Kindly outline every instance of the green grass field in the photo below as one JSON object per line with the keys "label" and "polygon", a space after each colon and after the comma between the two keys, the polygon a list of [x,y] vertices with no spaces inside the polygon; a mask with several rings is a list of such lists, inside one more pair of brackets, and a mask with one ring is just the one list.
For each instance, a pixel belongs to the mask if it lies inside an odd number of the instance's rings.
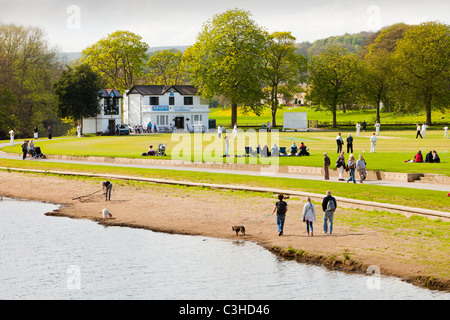
{"label": "green grass field", "polygon": [[[231,134],[229,154],[239,156],[223,157],[225,149],[223,139],[219,139],[215,133],[206,133],[202,135],[184,134],[164,134],[92,137],[56,139],[50,140],[42,139],[36,141],[36,145],[41,147],[43,154],[88,156],[142,158],[141,154],[147,151],[151,144],[156,150],[160,143],[167,144],[167,157],[151,157],[161,159],[178,159],[188,161],[200,161],[222,163],[244,163],[257,164],[321,167],[323,163],[323,153],[327,151],[334,169],[334,163],[337,158],[335,138],[338,132],[273,132],[268,134],[251,130],[238,133],[238,139],[234,140]],[[377,143],[376,153],[369,153],[370,149],[369,137],[371,132],[361,133],[361,137],[354,137],[354,155],[363,154],[368,164],[368,169],[393,172],[432,173],[450,175],[450,139],[444,139],[443,131],[429,130],[425,139],[415,139],[415,131],[386,131],[382,130]],[[299,146],[301,142],[305,143],[311,155],[304,157],[282,157],[276,158],[242,157],[245,151],[244,147],[250,144],[255,148],[258,144],[271,146],[274,142],[281,147],[289,148],[294,141]],[[412,159],[419,149],[424,155],[432,150],[436,150],[441,159],[441,163],[405,163],[405,160]],[[4,152],[21,153],[20,146],[21,141],[17,141],[15,147],[3,147]],[[344,141],[348,133],[343,133]]]}
{"label": "green grass field", "polygon": [[[368,125],[368,129],[372,130],[376,119],[376,110],[348,110],[347,112],[337,111],[337,123],[343,125],[354,125],[358,122],[362,123],[365,120]],[[326,125],[332,124],[332,113],[325,111],[318,111],[310,107],[285,107],[278,110],[276,118],[278,126],[282,124],[285,112],[308,112],[308,120],[317,120],[321,124]],[[399,124],[421,124],[425,122],[426,117],[424,112],[419,112],[415,114],[407,114],[380,112],[381,124],[388,124],[392,125]],[[237,123],[243,125],[250,124],[254,127],[256,123],[259,128],[264,123],[271,122],[271,112],[269,108],[264,108],[262,114],[258,116],[251,113],[245,114],[238,112]],[[216,123],[227,126],[231,123],[231,113],[230,109],[219,108],[211,109],[209,119],[216,119]],[[437,123],[436,127],[440,129],[446,124],[450,125],[450,114],[436,111],[432,113],[432,119],[433,123]]]}

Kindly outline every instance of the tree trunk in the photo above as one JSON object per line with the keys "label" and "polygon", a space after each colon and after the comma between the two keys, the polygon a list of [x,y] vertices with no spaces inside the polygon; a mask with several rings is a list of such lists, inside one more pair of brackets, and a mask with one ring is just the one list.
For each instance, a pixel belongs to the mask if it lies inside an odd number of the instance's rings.
{"label": "tree trunk", "polygon": [[431,113],[432,115],[431,110],[431,105],[427,105],[426,108],[426,124],[429,126],[433,125],[432,124]]}
{"label": "tree trunk", "polygon": [[333,111],[333,128],[336,128],[337,126],[337,113],[336,111],[337,107],[335,107],[335,109]]}
{"label": "tree trunk", "polygon": [[232,129],[237,122],[237,103],[232,102],[232,111],[231,124]]}
{"label": "tree trunk", "polygon": [[380,101],[378,98],[376,108],[376,121],[380,123]]}
{"label": "tree trunk", "polygon": [[276,109],[272,109],[272,121],[271,126],[273,129],[276,125],[276,111],[277,111]]}
{"label": "tree trunk", "polygon": [[277,87],[274,86],[272,89],[272,123],[272,127],[275,127],[276,125],[276,114],[278,106],[277,91]]}

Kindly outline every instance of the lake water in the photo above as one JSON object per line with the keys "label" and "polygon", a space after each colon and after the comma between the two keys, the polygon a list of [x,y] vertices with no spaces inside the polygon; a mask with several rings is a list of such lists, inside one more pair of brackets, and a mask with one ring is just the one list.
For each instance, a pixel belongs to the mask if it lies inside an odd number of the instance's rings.
{"label": "lake water", "polygon": [[43,214],[56,209],[57,205],[27,201],[20,201],[3,198],[0,202],[0,299],[107,299],[230,300],[355,299],[450,299],[449,293],[428,290],[411,285],[394,278],[360,275],[353,275],[281,259],[254,243],[249,242],[215,239],[198,236],[186,236],[157,233],[145,230],[115,227],[104,227],[92,221],[55,217],[48,217]]}

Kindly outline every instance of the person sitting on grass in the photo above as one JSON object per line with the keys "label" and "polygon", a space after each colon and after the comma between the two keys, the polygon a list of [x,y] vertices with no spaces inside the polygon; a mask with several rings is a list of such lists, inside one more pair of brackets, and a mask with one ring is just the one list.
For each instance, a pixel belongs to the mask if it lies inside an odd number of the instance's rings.
{"label": "person sitting on grass", "polygon": [[433,162],[436,163],[440,163],[440,158],[435,150],[434,149],[432,153],[433,157]]}
{"label": "person sitting on grass", "polygon": [[431,150],[429,153],[428,152],[425,158],[425,162],[428,163],[433,163],[433,155]]}
{"label": "person sitting on grass", "polygon": [[423,157],[421,153],[421,150],[419,150],[417,154],[416,154],[414,158],[414,162],[423,163]]}
{"label": "person sitting on grass", "polygon": [[147,153],[148,156],[155,156],[156,154],[157,153],[153,150],[153,146],[151,144]]}

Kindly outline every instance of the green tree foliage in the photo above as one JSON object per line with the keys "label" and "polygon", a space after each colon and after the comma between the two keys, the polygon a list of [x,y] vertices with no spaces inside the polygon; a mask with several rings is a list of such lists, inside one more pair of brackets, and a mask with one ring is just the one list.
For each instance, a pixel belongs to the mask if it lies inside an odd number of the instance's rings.
{"label": "green tree foliage", "polygon": [[88,64],[82,64],[73,68],[69,67],[63,71],[61,78],[54,85],[57,102],[58,112],[59,116],[66,118],[70,118],[77,120],[81,123],[81,119],[85,117],[95,117],[99,112],[99,92],[102,87],[100,76],[94,72]]}
{"label": "green tree foliage", "polygon": [[361,71],[361,66],[360,61],[356,54],[352,53],[341,47],[332,47],[312,58],[309,65],[309,80],[310,90],[308,98],[313,103],[330,111],[333,116],[333,127],[337,127],[336,114],[338,107],[353,103],[356,99],[353,95],[357,92],[356,75]]}
{"label": "green tree foliage", "polygon": [[377,121],[381,123],[380,114],[380,107],[382,102],[385,107],[390,107],[391,103],[389,97],[390,82],[394,74],[393,68],[394,68],[392,56],[396,49],[398,40],[402,39],[404,34],[411,26],[401,23],[384,28],[379,32],[375,40],[362,51],[364,55],[363,57],[364,67],[359,75],[358,84],[360,85],[361,97],[362,102],[375,106],[377,113]]}
{"label": "green tree foliage", "polygon": [[178,50],[161,50],[163,51],[158,51],[151,55],[146,65],[148,71],[146,75],[146,82],[151,84],[158,85],[176,85],[183,84],[187,77],[182,60],[183,53]]}
{"label": "green tree foliage", "polygon": [[149,45],[142,41],[142,37],[129,31],[116,31],[89,47],[82,51],[82,57],[81,61],[86,63],[105,80],[107,87],[118,90],[122,92],[130,88],[139,80],[144,76],[144,67],[147,60],[147,53]]}
{"label": "green tree foliage", "polygon": [[13,91],[17,88],[17,81],[14,76],[11,62],[7,56],[3,54],[4,55],[0,55],[0,136],[6,137],[10,129],[15,128],[17,121],[13,112],[14,109],[17,108],[17,103],[16,92]]}
{"label": "green tree foliage", "polygon": [[237,109],[238,105],[252,108],[257,111],[256,107],[260,106],[260,102],[263,97],[261,86],[261,72],[263,64],[262,54],[265,43],[264,31],[250,18],[250,12],[236,9],[217,15],[205,23],[202,30],[197,37],[196,43],[187,49],[184,56],[191,79],[206,99],[221,95],[228,99],[232,108],[232,114],[231,121],[233,126],[237,121]]}
{"label": "green tree foliage", "polygon": [[[42,129],[44,123],[52,123],[57,121],[51,85],[60,73],[60,64],[57,58],[57,50],[49,47],[45,32],[37,27],[28,27],[12,24],[0,25],[0,58],[1,62],[0,81],[1,92],[0,105],[1,113],[6,115],[1,122],[5,125],[14,125],[16,134],[31,135],[33,127],[38,124]],[[2,126],[0,128],[0,133],[11,130]]]}
{"label": "green tree foliage", "polygon": [[450,94],[450,70],[449,66],[450,56],[450,31],[449,26],[438,22],[426,22],[407,30],[403,38],[397,44],[397,48],[393,56],[395,69],[395,96],[398,102],[407,105],[411,111],[419,109],[425,110],[426,116],[426,122],[429,127],[432,123],[431,114],[432,109],[438,109],[443,110],[449,108]]}
{"label": "green tree foliage", "polygon": [[370,32],[361,32],[356,34],[349,34],[347,33],[343,35],[329,37],[322,39],[317,40],[312,43],[308,42],[303,42],[297,45],[297,52],[300,53],[306,57],[311,57],[317,55],[331,47],[335,47],[338,46],[347,49],[348,51],[356,53],[363,49],[374,34]]}
{"label": "green tree foliage", "polygon": [[297,93],[301,91],[300,83],[302,82],[307,69],[307,60],[302,54],[296,54],[295,45],[296,38],[292,36],[290,32],[275,32],[267,36],[267,42],[263,56],[264,60],[263,77],[264,91],[266,95],[265,100],[270,104],[272,115],[272,125],[276,126],[276,113],[279,107],[278,99],[281,97],[289,100]]}

